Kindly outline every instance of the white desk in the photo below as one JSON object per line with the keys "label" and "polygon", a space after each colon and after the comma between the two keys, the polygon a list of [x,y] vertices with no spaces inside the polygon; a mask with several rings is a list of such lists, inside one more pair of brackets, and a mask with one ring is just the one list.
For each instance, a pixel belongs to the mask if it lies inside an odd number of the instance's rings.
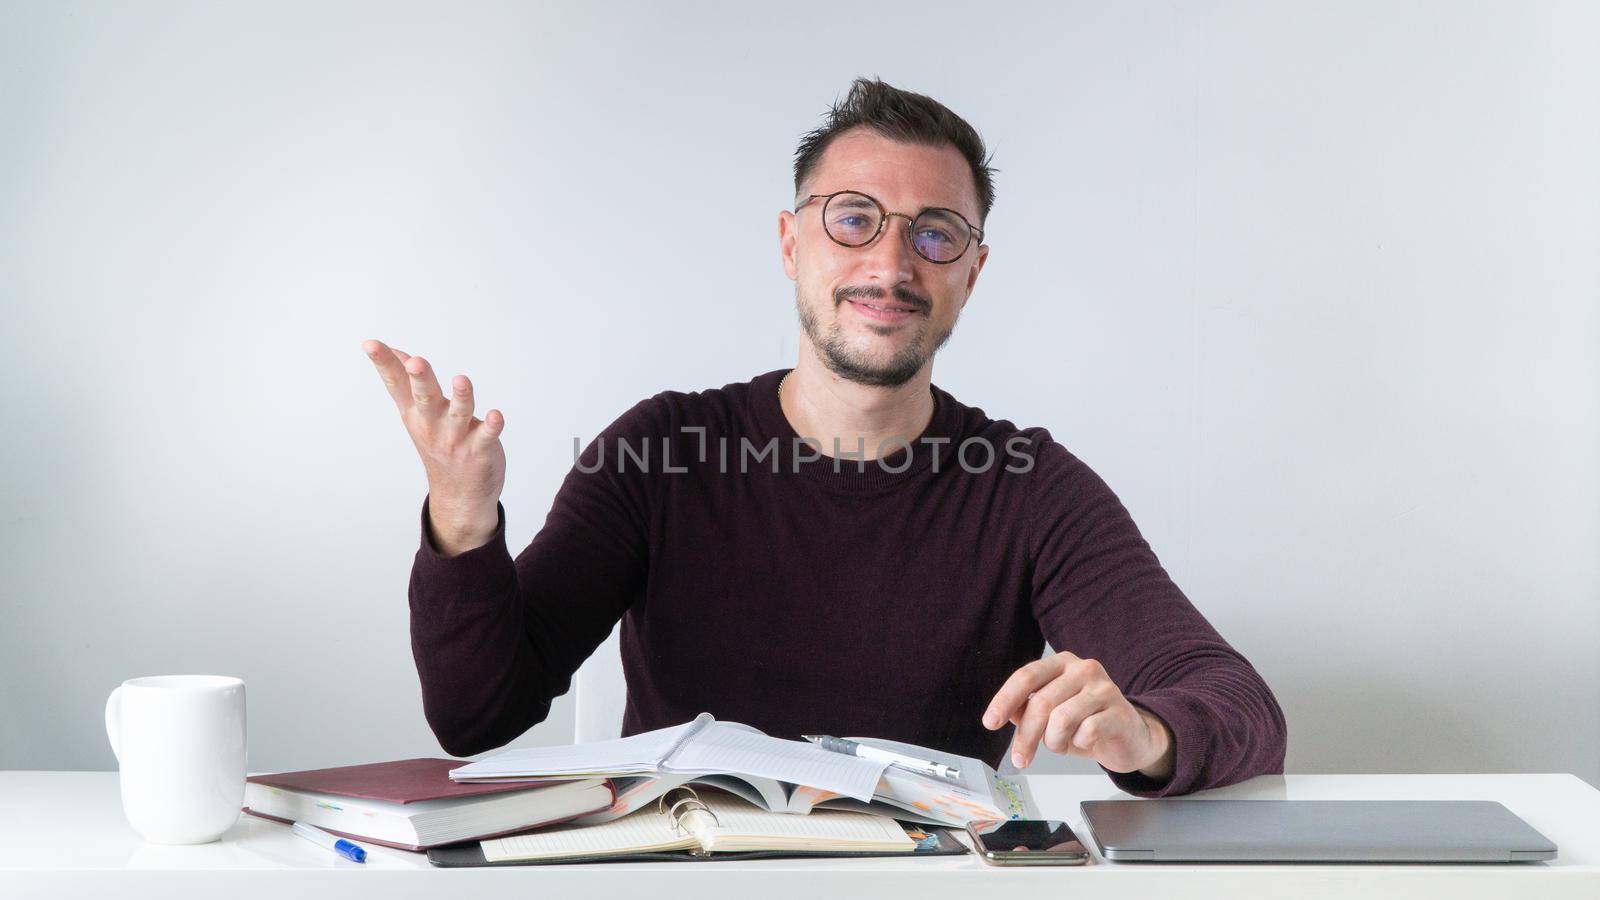
{"label": "white desk", "polygon": [[[599,864],[467,869],[434,869],[424,856],[370,844],[367,864],[350,863],[292,834],[286,826],[244,815],[220,841],[192,847],[146,844],[128,827],[121,813],[116,772],[0,771],[0,897],[210,898],[214,897],[312,900],[325,897],[462,898],[581,896],[584,900],[702,898],[857,896],[934,898],[1031,897],[1229,898],[1260,896],[1327,897],[1600,897],[1600,792],[1573,775],[1269,775],[1192,797],[1250,799],[1487,799],[1500,801],[1559,845],[1559,857],[1546,863],[1478,864],[1113,864],[1098,856],[1086,867],[996,869],[972,856],[917,860],[881,859]],[[1099,775],[1032,776],[1033,793],[1045,815],[1066,820],[1081,831],[1080,800],[1127,797]]]}

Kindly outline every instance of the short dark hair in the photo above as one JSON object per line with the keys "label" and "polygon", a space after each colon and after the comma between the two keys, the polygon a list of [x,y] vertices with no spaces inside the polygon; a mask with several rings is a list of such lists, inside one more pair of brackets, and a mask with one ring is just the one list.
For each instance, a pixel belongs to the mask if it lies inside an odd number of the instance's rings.
{"label": "short dark hair", "polygon": [[845,100],[833,104],[823,126],[804,135],[797,150],[794,169],[797,203],[827,147],[839,134],[859,126],[867,126],[888,139],[931,146],[952,143],[968,161],[974,178],[979,205],[980,228],[994,203],[993,173],[999,170],[986,165],[984,142],[974,128],[942,104],[930,97],[896,88],[875,77],[870,80],[863,77],[854,81]]}

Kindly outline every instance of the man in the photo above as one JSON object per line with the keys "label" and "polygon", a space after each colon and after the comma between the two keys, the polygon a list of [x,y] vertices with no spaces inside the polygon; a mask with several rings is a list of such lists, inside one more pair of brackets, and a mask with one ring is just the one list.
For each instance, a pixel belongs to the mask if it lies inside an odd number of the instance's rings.
{"label": "man", "polygon": [[[545,718],[575,671],[618,622],[628,691],[624,735],[681,723],[702,711],[791,739],[803,733],[869,734],[971,755],[997,766],[1010,742],[1016,766],[1028,766],[1039,748],[1096,759],[1118,787],[1141,796],[1177,795],[1283,769],[1287,724],[1270,688],[1176,588],[1110,487],[1044,430],[992,419],[931,384],[932,358],[950,335],[989,255],[982,228],[994,199],[978,133],[934,99],[859,78],[825,125],[802,140],[795,167],[796,205],[778,215],[779,246],[803,328],[796,367],[698,393],[662,392],[633,406],[587,446],[558,492],[544,526],[514,561],[506,546],[500,411],[474,418],[471,382],[458,374],[446,398],[425,359],[365,341],[425,465],[429,486],[410,586],[412,640],[427,720],[447,751],[465,756],[502,746]],[[1057,653],[1040,660],[1046,638]]]}

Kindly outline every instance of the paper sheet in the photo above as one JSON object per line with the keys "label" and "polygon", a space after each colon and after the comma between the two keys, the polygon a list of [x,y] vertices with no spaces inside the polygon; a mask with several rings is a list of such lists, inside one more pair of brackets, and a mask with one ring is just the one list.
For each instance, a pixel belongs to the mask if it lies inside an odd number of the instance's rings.
{"label": "paper sheet", "polygon": [[[576,773],[621,775],[657,772],[704,774],[729,773],[758,776],[817,788],[866,801],[870,800],[887,763],[823,750],[812,743],[770,737],[746,726],[717,722],[705,713],[682,725],[612,740],[554,747],[518,748],[450,771],[451,779],[553,776],[568,776]],[[656,767],[667,756],[666,765]]]}
{"label": "paper sheet", "polygon": [[698,720],[681,725],[617,739],[569,745],[512,749],[450,771],[451,779],[500,777],[530,775],[562,775],[578,773],[617,774],[656,771],[656,764]]}
{"label": "paper sheet", "polygon": [[578,854],[595,855],[695,844],[685,833],[675,830],[667,817],[650,808],[601,825],[582,827],[560,826],[532,833],[482,841],[480,843],[486,861],[495,861],[569,856]]}
{"label": "paper sheet", "polygon": [[808,742],[783,740],[752,731],[713,722],[698,732],[670,761],[670,770],[677,772],[716,773],[729,772],[762,776],[832,791],[864,801],[871,799],[886,763],[828,751]]}
{"label": "paper sheet", "polygon": [[886,817],[855,812],[818,810],[804,816],[771,813],[752,806],[739,799],[707,793],[700,798],[715,817],[717,831],[733,835],[806,839],[828,843],[893,841],[911,847],[915,844],[894,821]]}

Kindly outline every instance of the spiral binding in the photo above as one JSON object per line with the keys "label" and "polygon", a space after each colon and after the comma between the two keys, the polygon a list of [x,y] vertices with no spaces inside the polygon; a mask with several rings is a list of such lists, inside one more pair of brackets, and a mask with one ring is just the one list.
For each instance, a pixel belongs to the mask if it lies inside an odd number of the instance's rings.
{"label": "spiral binding", "polygon": [[[720,826],[720,821],[714,812],[701,801],[694,789],[686,786],[671,790],[657,799],[657,811],[666,814],[675,832],[688,833],[681,825],[684,816],[697,809],[705,812],[710,815],[714,823]],[[668,808],[666,804],[668,796],[678,792],[683,792],[689,795],[678,799]],[[679,807],[688,805],[680,814]]]}

